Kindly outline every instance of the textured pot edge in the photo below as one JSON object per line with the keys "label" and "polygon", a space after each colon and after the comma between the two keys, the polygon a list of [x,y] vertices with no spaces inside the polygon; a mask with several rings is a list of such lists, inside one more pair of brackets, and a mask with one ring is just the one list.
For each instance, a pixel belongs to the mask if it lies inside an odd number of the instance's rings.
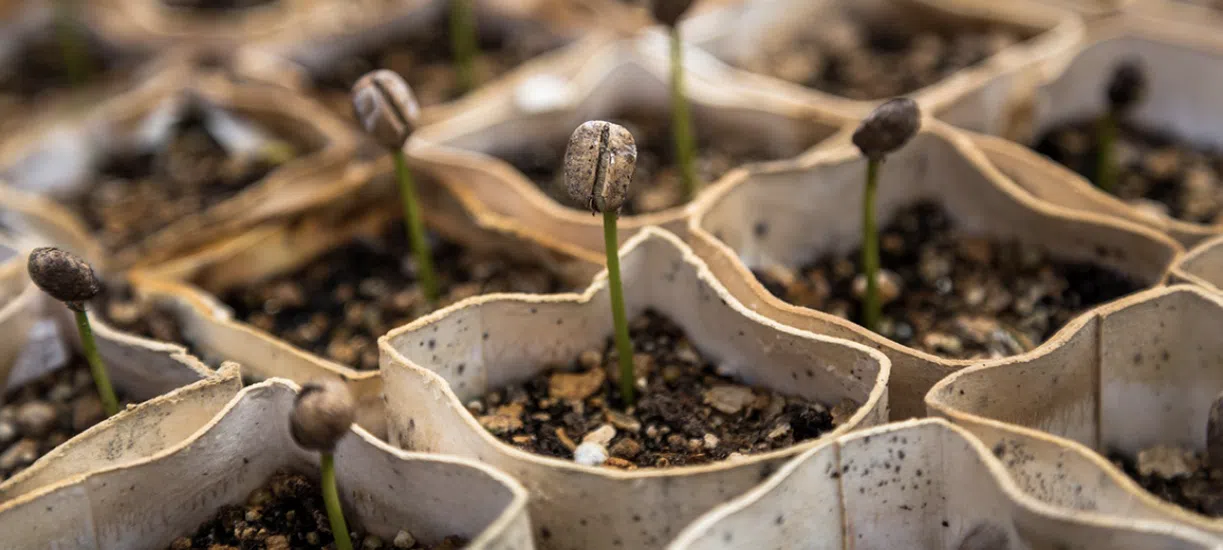
{"label": "textured pot edge", "polygon": [[1076,522],[1090,524],[1106,528],[1119,526],[1123,524],[1147,531],[1174,535],[1202,543],[1215,542],[1203,535],[1178,532],[1177,526],[1166,522],[1120,518],[1078,510],[1072,510],[1044,503],[1025,493],[1011,477],[1007,470],[969,429],[942,418],[933,417],[907,420],[861,430],[824,443],[795,456],[766,480],[749,491],[704,514],[683,530],[667,548],[671,550],[686,550],[695,540],[727,517],[749,507],[761,498],[785,483],[788,477],[814,455],[830,447],[839,447],[846,440],[875,437],[915,427],[935,425],[948,430],[967,443],[978,456],[990,474],[993,482],[1010,501],[1042,517],[1064,517]]}
{"label": "textured pot edge", "polygon": [[161,6],[157,0],[106,0],[90,8],[98,27],[107,35],[123,42],[149,47],[155,47],[173,42],[218,46],[251,41],[290,28],[294,22],[299,22],[314,9],[312,0],[279,0],[290,5],[258,6],[212,17],[194,14],[175,13],[175,8]]}
{"label": "textured pot edge", "polygon": [[[1037,429],[1001,421],[960,410],[939,400],[937,395],[945,388],[965,376],[989,369],[1004,368],[1039,356],[1026,354],[991,363],[983,363],[957,371],[937,382],[927,393],[924,400],[928,414],[933,417],[945,418],[971,432],[976,425],[1003,432],[1015,433],[1027,438],[1039,440],[1070,451],[1095,466],[1114,483],[1149,508],[1193,528],[1223,536],[1223,518],[1213,519],[1190,512],[1176,505],[1163,500],[1145,490],[1104,456],[1082,443]],[[1077,318],[1076,331],[1083,329],[1087,323],[1098,320],[1106,315],[1152,299],[1181,292],[1189,292],[1215,303],[1223,310],[1223,296],[1214,296],[1208,291],[1193,285],[1182,284],[1148,289],[1098,307]],[[1068,338],[1073,334],[1063,330],[1057,334]]]}
{"label": "textured pot edge", "polygon": [[1207,256],[1212,256],[1220,253],[1220,248],[1223,244],[1223,234],[1203,241],[1188,251],[1174,267],[1171,272],[1171,279],[1174,281],[1194,284],[1211,291],[1223,293],[1223,289],[1204,276],[1196,273],[1193,263],[1198,259]]}
{"label": "textured pot edge", "polygon": [[623,480],[690,475],[726,470],[746,465],[782,458],[797,451],[860,428],[859,424],[877,407],[887,408],[887,384],[890,374],[891,361],[881,352],[851,341],[813,333],[788,326],[750,310],[729,293],[704,263],[679,237],[659,227],[646,227],[622,244],[618,254],[625,258],[649,239],[661,239],[680,251],[684,261],[734,310],[748,319],[777,331],[800,336],[806,339],[830,342],[852,349],[876,361],[880,367],[867,398],[846,422],[816,439],[766,453],[748,455],[746,459],[734,462],[722,461],[711,464],[625,471],[578,465],[572,461],[538,455],[518,449],[499,440],[481,427],[442,377],[429,369],[419,366],[395,349],[390,341],[404,333],[420,331],[456,311],[496,301],[525,303],[570,302],[578,304],[588,303],[607,283],[607,271],[602,271],[583,292],[542,295],[499,293],[470,298],[434,312],[390,331],[378,340],[384,370],[390,365],[412,371],[444,393],[447,404],[459,411],[469,429],[500,454],[516,460],[533,463],[537,466],[616,480]]}

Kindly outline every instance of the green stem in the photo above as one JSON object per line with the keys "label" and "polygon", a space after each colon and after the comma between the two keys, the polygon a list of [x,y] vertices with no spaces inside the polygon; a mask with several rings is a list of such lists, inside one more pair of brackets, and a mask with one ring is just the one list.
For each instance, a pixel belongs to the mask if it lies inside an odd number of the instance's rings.
{"label": "green stem", "polygon": [[684,73],[682,59],[683,46],[678,26],[670,29],[671,57],[671,81],[672,127],[676,154],[679,164],[684,200],[691,201],[697,193],[700,183],[697,179],[694,163],[695,146],[693,138],[692,125],[689,108],[684,90]]}
{"label": "green stem", "polygon": [[633,348],[630,340],[624,302],[618,253],[617,220],[617,212],[611,211],[603,213],[610,300],[612,309],[616,345],[619,358],[620,376],[620,394],[626,408],[635,404],[634,387]]}
{"label": "green stem", "polygon": [[337,550],[352,550],[352,544],[340,502],[335,476],[334,455],[330,452],[322,452],[320,461],[321,473],[321,479],[323,498]]}
{"label": "green stem", "polygon": [[478,49],[472,13],[471,0],[451,0],[450,7],[450,31],[452,46],[452,51],[457,77],[457,83],[460,93],[465,93],[475,88],[476,84],[475,68],[474,64]]}
{"label": "green stem", "polygon": [[863,237],[861,263],[866,282],[866,291],[862,307],[864,327],[877,333],[881,310],[878,288],[879,256],[879,240],[875,218],[875,201],[879,168],[882,161],[868,158],[866,180],[863,202]]}
{"label": "green stem", "polygon": [[404,152],[400,149],[393,153],[404,213],[404,221],[409,241],[417,266],[417,278],[423,294],[430,303],[436,303],[439,296],[438,284],[426,235],[423,221],[412,175],[408,167]]}
{"label": "green stem", "polygon": [[87,314],[84,310],[75,310],[78,331],[82,342],[85,357],[90,367],[90,371],[107,416],[113,416],[119,412],[119,406],[117,398],[105,367],[98,352],[96,343]]}
{"label": "green stem", "polygon": [[1097,153],[1096,182],[1097,186],[1106,192],[1113,194],[1116,182],[1116,167],[1114,161],[1114,155],[1117,130],[1117,117],[1111,112],[1102,116],[1097,124]]}
{"label": "green stem", "polygon": [[74,0],[57,0],[58,12],[55,23],[66,75],[73,86],[81,86],[87,81],[89,72],[88,62],[81,34],[76,26],[77,21]]}

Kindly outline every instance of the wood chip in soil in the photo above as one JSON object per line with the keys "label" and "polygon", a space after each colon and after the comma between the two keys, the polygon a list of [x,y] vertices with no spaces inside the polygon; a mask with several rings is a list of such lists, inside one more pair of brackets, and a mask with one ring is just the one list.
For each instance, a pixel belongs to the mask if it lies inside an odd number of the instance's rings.
{"label": "wood chip in soil", "polygon": [[[633,135],[638,155],[633,177],[628,190],[628,197],[621,211],[622,215],[634,215],[656,212],[684,204],[682,183],[673,145],[668,116],[664,112],[650,116],[632,113],[605,119],[625,127]],[[561,204],[585,210],[587,205],[574,200],[568,193],[563,174],[563,160],[569,137],[567,133],[563,140],[551,142],[540,141],[524,144],[512,144],[511,150],[491,152],[515,167],[547,195]],[[733,169],[747,164],[784,158],[799,151],[780,151],[773,149],[767,140],[746,139],[742,136],[712,139],[697,128],[696,156],[694,160],[698,180],[707,185]]]}
{"label": "wood chip in soil", "polygon": [[[236,318],[283,339],[293,345],[342,364],[365,370],[376,370],[378,366],[377,338],[393,329],[435,309],[425,299],[417,285],[416,268],[401,222],[387,225],[380,234],[363,236],[317,258],[293,272],[230,290],[220,297],[233,309]],[[438,307],[481,294],[501,292],[551,293],[567,289],[555,274],[544,268],[519,262],[505,255],[474,251],[431,234],[430,239],[442,294]]]}
{"label": "wood chip in soil", "polygon": [[[334,548],[334,539],[318,485],[310,477],[283,469],[274,474],[264,486],[252,492],[244,504],[222,506],[214,517],[203,524],[193,534],[175,539],[168,548],[172,550],[236,550],[260,548],[266,550],[304,550]],[[452,536],[433,544],[416,541],[409,530],[400,530],[392,540],[384,540],[374,535],[367,536],[359,532],[350,533],[354,547],[369,550],[385,549],[408,550],[457,550],[465,545],[466,541],[459,537]],[[354,528],[355,518],[346,517],[350,531]],[[346,493],[341,486],[341,495]]]}
{"label": "wood chip in soil", "polygon": [[[1146,212],[1171,217],[1191,223],[1212,224],[1223,222],[1223,187],[1219,184],[1223,175],[1223,150],[1191,144],[1177,138],[1170,132],[1123,122],[1117,138],[1114,158],[1118,168],[1114,195]],[[1070,168],[1090,181],[1096,181],[1097,143],[1094,120],[1079,120],[1052,129],[1038,140],[1035,149],[1053,160]]]}
{"label": "wood chip in soil", "polygon": [[[894,341],[942,357],[957,359],[1005,357],[1029,351],[1046,340],[1067,322],[1086,309],[1142,289],[1139,283],[1122,274],[1094,264],[1059,260],[1040,247],[959,233],[943,207],[929,202],[918,202],[902,208],[880,233],[882,278],[879,291],[884,304],[879,333]],[[783,266],[756,267],[755,277],[773,294],[790,303],[828,313],[860,323],[860,297],[864,294],[865,277],[860,275],[860,249],[850,253],[821,257],[795,271]],[[756,227],[757,235],[767,236],[767,221]]]}
{"label": "wood chip in soil", "polygon": [[980,64],[990,57],[1028,38],[1016,30],[999,25],[981,24],[944,24],[940,27],[916,28],[899,23],[897,13],[886,22],[867,24],[842,15],[829,14],[826,18],[803,27],[797,36],[782,32],[762,41],[759,55],[738,61],[742,68],[854,100],[874,100],[903,95],[937,83],[961,70]]}
{"label": "wood chip in soil", "polygon": [[1146,490],[1166,501],[1200,514],[1215,518],[1223,517],[1223,470],[1211,469],[1206,462],[1204,454],[1175,446],[1156,446],[1141,451],[1135,458],[1119,452],[1109,452],[1109,459]]}
{"label": "wood chip in soil", "polygon": [[645,380],[645,389],[638,388],[638,402],[626,411],[618,394],[618,360],[610,337],[602,350],[594,349],[583,352],[568,365],[553,367],[525,381],[490,392],[466,406],[494,436],[525,451],[569,460],[584,439],[601,445],[610,457],[605,465],[618,468],[667,467],[702,464],[785,448],[820,436],[853,414],[858,405],[847,401],[834,407],[759,387],[753,387],[716,372],[716,367],[702,356],[676,324],[656,312],[647,311],[630,321],[636,375]]}
{"label": "wood chip in soil", "polygon": [[[36,460],[71,438],[105,419],[105,412],[87,365],[82,357],[73,356],[68,365],[9,392],[0,408],[0,482],[7,479],[27,468]],[[120,392],[120,404],[127,404]]]}

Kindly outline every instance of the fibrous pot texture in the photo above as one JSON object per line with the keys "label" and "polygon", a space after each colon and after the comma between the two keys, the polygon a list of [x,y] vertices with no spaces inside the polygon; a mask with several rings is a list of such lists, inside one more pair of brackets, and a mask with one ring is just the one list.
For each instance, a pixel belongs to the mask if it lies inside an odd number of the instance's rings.
{"label": "fibrous pot texture", "polygon": [[1202,242],[1187,252],[1172,270],[1172,278],[1176,281],[1196,284],[1215,292],[1223,292],[1223,236],[1209,239]]}

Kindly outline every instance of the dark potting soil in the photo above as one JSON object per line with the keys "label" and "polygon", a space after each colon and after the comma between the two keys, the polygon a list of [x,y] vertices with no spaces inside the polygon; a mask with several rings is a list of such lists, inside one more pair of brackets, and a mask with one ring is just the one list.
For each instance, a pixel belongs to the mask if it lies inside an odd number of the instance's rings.
{"label": "dark potting soil", "polygon": [[[960,359],[1010,356],[1033,349],[1084,309],[1139,290],[1142,286],[1120,273],[1093,264],[1062,261],[1050,257],[1044,248],[959,234],[942,206],[920,201],[900,210],[880,234],[882,269],[889,273],[879,286],[884,305],[880,333],[901,344],[944,357]],[[769,291],[790,303],[860,322],[859,297],[864,292],[865,278],[859,276],[860,249],[848,254],[821,257],[795,272],[779,266],[760,269],[754,274]]]}
{"label": "dark potting soil", "polygon": [[193,107],[178,124],[168,142],[154,152],[117,155],[107,160],[90,185],[69,203],[82,217],[90,229],[109,250],[116,250],[131,245],[182,218],[202,211],[233,197],[250,185],[260,180],[280,164],[301,153],[286,142],[275,142],[265,154],[231,155],[206,129],[205,116],[198,107]]}
{"label": "dark potting soil", "polygon": [[[1194,145],[1178,139],[1169,132],[1122,122],[1116,145],[1114,158],[1118,168],[1115,195],[1131,203],[1137,202],[1160,213],[1189,222],[1210,224],[1223,221],[1223,187],[1219,184],[1223,175],[1223,151]],[[1070,168],[1091,181],[1097,180],[1096,120],[1079,120],[1054,128],[1038,140],[1035,150]]]}
{"label": "dark potting soil", "polygon": [[176,313],[167,306],[159,304],[153,301],[140,299],[125,280],[103,284],[103,290],[90,304],[90,309],[111,327],[121,331],[150,339],[192,347],[184,334]]}
{"label": "dark potting soil", "polygon": [[874,100],[903,95],[936,83],[960,70],[976,65],[1005,49],[1027,38],[1013,30],[993,25],[959,26],[953,29],[935,30],[904,29],[894,25],[869,25],[834,15],[830,20],[805,27],[808,31],[784,42],[769,44],[766,39],[761,55],[745,61],[742,66],[746,69],[854,100]]}
{"label": "dark potting soil", "polygon": [[618,394],[618,362],[614,343],[610,337],[602,350],[591,349],[579,355],[570,365],[554,368],[523,382],[494,391],[467,405],[483,427],[502,440],[529,452],[567,459],[573,459],[576,446],[588,438],[599,440],[610,456],[605,465],[618,468],[663,467],[700,464],[783,448],[820,436],[852,414],[858,405],[847,402],[830,411],[825,405],[763,388],[746,386],[731,378],[718,374],[714,365],[702,357],[675,323],[649,310],[630,321],[636,375],[647,380],[644,391],[638,386],[637,405],[625,411]]}
{"label": "dark potting soil", "polygon": [[82,67],[81,72],[74,74],[69,71],[61,37],[55,25],[50,25],[26,39],[9,63],[0,65],[0,98],[4,106],[23,109],[22,105],[42,99],[49,92],[64,90],[102,80],[108,76],[119,65],[115,56],[110,54],[91,37],[83,25],[70,23],[71,36],[78,41]]}
{"label": "dark potting soil", "polygon": [[[9,393],[0,409],[0,481],[5,480],[25,469],[38,459],[69,439],[105,419],[106,415],[86,362],[81,356],[74,356],[66,366],[28,383]],[[121,405],[126,403],[124,396],[119,394]]]}
{"label": "dark potting soil", "polygon": [[1210,468],[1206,463],[1204,454],[1182,449],[1165,447],[1148,449],[1135,458],[1119,452],[1109,452],[1109,459],[1146,490],[1164,500],[1198,513],[1212,517],[1223,517],[1223,471]]}
{"label": "dark potting soil", "polygon": [[[380,235],[362,237],[318,258],[294,272],[233,290],[224,294],[221,299],[233,309],[237,318],[305,350],[355,368],[373,370],[378,368],[377,339],[394,327],[404,324],[433,310],[417,285],[416,268],[402,223],[389,223]],[[538,266],[516,262],[507,256],[471,250],[431,234],[430,241],[442,296],[438,305],[442,306],[476,295],[497,292],[551,293],[563,290],[563,283],[550,271]]]}
{"label": "dark potting soil", "polygon": [[[363,75],[375,69],[390,69],[406,80],[421,105],[427,107],[455,99],[463,95],[453,61],[447,11],[442,11],[442,19],[433,24],[421,27],[417,33],[340,60],[324,73],[315,75],[314,82],[327,105],[344,117],[352,117],[351,86]],[[526,62],[562,45],[556,37],[541,29],[517,28],[512,30],[488,30],[477,34],[478,54],[475,61],[476,87],[480,87]]]}
{"label": "dark potting soil", "polygon": [[[252,492],[244,504],[221,507],[214,518],[201,525],[195,533],[188,537],[180,537],[171,543],[169,550],[240,550],[244,549],[289,550],[334,548],[334,539],[319,486],[305,475],[281,470],[274,474],[264,486]],[[355,548],[369,549],[456,550],[467,544],[460,537],[449,537],[435,546],[415,541],[408,531],[400,531],[392,541],[385,541],[373,535],[368,536],[355,532],[350,534]],[[351,518],[346,518],[352,530]]]}
{"label": "dark potting soil", "polygon": [[[622,211],[623,216],[655,212],[684,204],[683,191],[678,162],[675,155],[669,115],[652,116],[641,115],[617,116],[605,120],[624,126],[633,135],[638,154],[634,173]],[[587,205],[570,198],[564,179],[563,160],[568,141],[567,134],[564,140],[551,143],[538,142],[527,144],[527,148],[499,156],[519,170],[543,191],[559,203],[580,209],[586,209]],[[767,148],[767,144],[744,139],[724,140],[709,140],[697,132],[695,164],[697,179],[705,185],[713,182],[732,169],[750,163],[777,159],[783,156]]]}

